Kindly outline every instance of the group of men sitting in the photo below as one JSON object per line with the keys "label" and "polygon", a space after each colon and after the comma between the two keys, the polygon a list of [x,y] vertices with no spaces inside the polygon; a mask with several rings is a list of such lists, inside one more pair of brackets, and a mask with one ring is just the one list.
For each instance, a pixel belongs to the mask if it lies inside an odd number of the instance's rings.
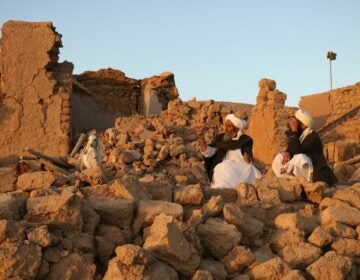
{"label": "group of men sitting", "polygon": [[[252,183],[255,178],[261,178],[261,173],[253,164],[253,155],[252,153],[253,141],[251,137],[243,133],[247,122],[237,117],[233,114],[230,114],[225,117],[224,124],[224,132],[215,136],[211,143],[207,144],[204,137],[204,129],[196,129],[200,151],[204,157],[205,165],[212,188],[237,188],[240,183]],[[272,168],[276,176],[281,177],[293,176],[304,177],[307,181],[312,182],[322,181],[331,186],[337,182],[336,177],[328,165],[323,154],[323,146],[319,135],[312,129],[314,125],[314,121],[309,113],[301,109],[296,111],[295,116],[289,118],[288,123],[289,129],[286,133],[288,141],[287,149],[275,156],[272,164]]]}

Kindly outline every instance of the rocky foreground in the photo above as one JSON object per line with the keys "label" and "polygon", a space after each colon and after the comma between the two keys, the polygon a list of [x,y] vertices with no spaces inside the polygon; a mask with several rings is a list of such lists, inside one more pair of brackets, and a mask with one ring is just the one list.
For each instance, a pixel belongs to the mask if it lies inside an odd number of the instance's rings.
{"label": "rocky foreground", "polygon": [[168,110],[161,113],[159,117],[136,116],[117,119],[115,126],[101,135],[103,143],[103,170],[86,170],[65,176],[41,169],[35,161],[27,161],[27,169],[1,168],[0,180],[0,279],[227,279],[360,279],[360,160],[352,160],[338,164],[335,170],[342,182],[333,188],[329,188],[323,183],[310,183],[294,178],[278,179],[264,168],[264,177],[253,184],[242,184],[235,190],[215,190],[210,187],[197,145],[194,127],[205,121],[212,125],[207,136],[217,133],[221,124],[220,116],[229,113],[226,109],[212,102],[183,104],[179,99],[169,103]]}

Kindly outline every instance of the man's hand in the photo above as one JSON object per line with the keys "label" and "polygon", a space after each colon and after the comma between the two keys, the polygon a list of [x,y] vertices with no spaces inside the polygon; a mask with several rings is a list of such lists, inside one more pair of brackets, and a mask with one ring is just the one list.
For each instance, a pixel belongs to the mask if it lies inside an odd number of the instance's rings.
{"label": "man's hand", "polygon": [[291,117],[288,122],[290,128],[292,132],[297,132],[298,130],[298,122],[296,118],[295,117]]}
{"label": "man's hand", "polygon": [[249,164],[251,163],[251,157],[246,153],[244,153],[243,157],[245,162]]}

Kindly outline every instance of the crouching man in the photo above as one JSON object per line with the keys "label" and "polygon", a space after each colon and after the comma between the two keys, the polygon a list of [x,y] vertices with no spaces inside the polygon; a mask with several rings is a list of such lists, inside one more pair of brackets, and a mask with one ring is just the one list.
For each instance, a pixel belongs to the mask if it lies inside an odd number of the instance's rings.
{"label": "crouching man", "polygon": [[288,122],[290,130],[287,132],[288,142],[288,149],[294,156],[296,155],[303,154],[307,156],[312,164],[312,179],[308,181],[316,182],[319,181],[326,182],[330,186],[334,185],[337,181],[337,179],[333,172],[328,165],[323,154],[323,147],[322,142],[318,134],[312,129],[314,125],[314,121],[310,114],[302,109],[298,109],[295,114]]}
{"label": "crouching man", "polygon": [[216,135],[209,145],[205,142],[203,130],[197,130],[198,139],[200,150],[204,157],[207,172],[212,188],[237,188],[240,183],[252,183],[255,178],[260,178],[261,174],[257,168],[252,164],[253,158],[252,150],[253,142],[252,138],[242,132],[245,126],[245,121],[237,117],[233,113],[226,116],[224,123],[224,133]]}

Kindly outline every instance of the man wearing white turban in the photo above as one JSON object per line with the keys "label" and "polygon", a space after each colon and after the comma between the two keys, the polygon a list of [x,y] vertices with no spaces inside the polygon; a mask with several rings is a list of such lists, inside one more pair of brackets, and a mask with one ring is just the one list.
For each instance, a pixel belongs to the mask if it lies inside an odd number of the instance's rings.
{"label": "man wearing white turban", "polygon": [[290,129],[287,133],[288,141],[288,151],[292,153],[293,155],[304,154],[310,158],[313,166],[312,179],[313,182],[321,181],[326,182],[330,187],[338,181],[336,177],[328,165],[323,154],[323,146],[320,138],[318,134],[312,129],[314,125],[314,121],[310,114],[302,109],[298,109],[295,114],[295,117],[289,118],[288,124]]}
{"label": "man wearing white turban", "polygon": [[207,145],[204,138],[203,131],[198,130],[197,132],[200,149],[200,152],[204,155],[205,164],[209,179],[212,183],[211,188],[236,188],[241,183],[252,183],[255,178],[260,178],[261,176],[260,172],[252,163],[253,157],[252,150],[253,142],[252,138],[242,132],[246,125],[246,121],[237,117],[233,113],[226,116],[224,123],[224,132],[215,136],[211,143]]}

